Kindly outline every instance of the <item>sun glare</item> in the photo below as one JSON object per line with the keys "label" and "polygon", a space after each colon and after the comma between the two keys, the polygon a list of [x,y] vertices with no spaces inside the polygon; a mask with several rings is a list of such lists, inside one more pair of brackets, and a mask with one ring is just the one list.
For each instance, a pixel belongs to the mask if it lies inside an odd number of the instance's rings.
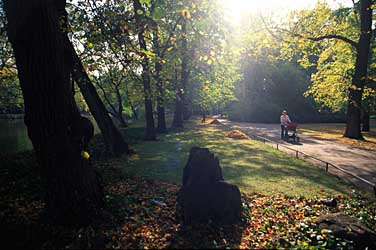
{"label": "sun glare", "polygon": [[[220,4],[223,8],[225,12],[226,17],[231,23],[235,25],[239,25],[241,20],[244,15],[252,13],[253,14],[265,14],[282,15],[286,15],[289,11],[297,9],[310,8],[314,7],[318,0],[263,0],[218,0]],[[328,0],[329,5],[334,7],[340,4],[345,5],[351,4],[351,1],[347,0]]]}
{"label": "sun glare", "polygon": [[[266,1],[254,0],[219,0],[224,9],[226,17],[230,22],[236,25],[240,23],[242,16],[252,13],[254,14],[261,13],[263,14],[268,13],[275,11],[280,11],[290,6],[290,2],[298,2],[296,1],[292,1],[270,0]],[[306,1],[301,1],[304,2]]]}

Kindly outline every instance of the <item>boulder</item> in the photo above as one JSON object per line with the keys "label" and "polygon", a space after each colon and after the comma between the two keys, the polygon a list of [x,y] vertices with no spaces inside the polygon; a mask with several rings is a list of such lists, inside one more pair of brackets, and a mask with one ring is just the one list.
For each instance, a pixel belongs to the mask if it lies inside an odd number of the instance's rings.
{"label": "boulder", "polygon": [[206,222],[210,220],[219,224],[231,224],[239,221],[241,212],[241,195],[238,187],[224,181],[221,168],[219,164],[219,160],[206,148],[193,147],[190,151],[189,157],[183,173],[183,185],[178,194],[178,205],[182,208],[184,223],[189,224],[197,222]]}
{"label": "boulder", "polygon": [[191,185],[195,185],[197,183],[207,184],[218,181],[223,180],[222,171],[220,167],[218,158],[206,148],[192,147],[188,158],[187,163],[183,171],[183,183],[182,181],[183,186]]}
{"label": "boulder", "polygon": [[366,249],[368,246],[368,249],[376,249],[376,233],[362,224],[355,218],[345,215],[339,213],[330,214],[321,216],[317,219],[316,223],[320,229],[327,229],[331,230],[334,236],[340,238],[349,240],[354,242],[354,247],[357,249]]}

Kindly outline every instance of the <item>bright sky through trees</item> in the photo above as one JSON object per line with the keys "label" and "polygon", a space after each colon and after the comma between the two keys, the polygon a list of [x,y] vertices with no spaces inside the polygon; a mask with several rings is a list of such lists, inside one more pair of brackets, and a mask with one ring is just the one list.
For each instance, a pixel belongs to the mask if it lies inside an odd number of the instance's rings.
{"label": "bright sky through trees", "polygon": [[[226,13],[226,17],[232,24],[237,25],[240,23],[242,15],[252,13],[271,14],[279,16],[287,15],[289,11],[297,9],[309,8],[313,8],[318,1],[319,0],[263,0],[218,0],[223,7]],[[347,6],[352,6],[352,0],[326,0],[331,6],[336,7],[340,5]]]}

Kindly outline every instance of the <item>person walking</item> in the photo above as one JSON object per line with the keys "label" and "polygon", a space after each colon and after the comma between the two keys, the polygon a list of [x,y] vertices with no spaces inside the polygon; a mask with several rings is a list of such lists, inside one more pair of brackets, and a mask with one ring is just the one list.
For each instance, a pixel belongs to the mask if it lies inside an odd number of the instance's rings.
{"label": "person walking", "polygon": [[283,139],[287,137],[287,125],[292,122],[291,121],[288,115],[286,110],[284,110],[281,115],[280,117],[281,131],[281,139]]}

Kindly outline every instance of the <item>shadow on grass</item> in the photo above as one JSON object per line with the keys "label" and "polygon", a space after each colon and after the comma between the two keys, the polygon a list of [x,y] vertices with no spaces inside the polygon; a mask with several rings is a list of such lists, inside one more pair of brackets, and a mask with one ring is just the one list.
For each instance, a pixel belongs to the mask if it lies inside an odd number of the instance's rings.
{"label": "shadow on grass", "polygon": [[206,147],[213,151],[218,158],[223,169],[225,179],[234,184],[238,185],[244,192],[256,192],[266,194],[274,191],[292,195],[314,196],[322,192],[328,196],[336,193],[349,194],[351,187],[335,177],[328,175],[321,169],[301,160],[297,159],[264,145],[260,142],[251,140],[235,140],[223,137],[228,128],[221,126],[200,126],[194,127],[190,126],[181,131],[162,136],[158,142],[144,142],[136,145],[139,155],[137,159],[133,159],[129,165],[125,167],[127,172],[138,175],[176,183],[180,183],[183,169],[191,147],[196,146]]}

